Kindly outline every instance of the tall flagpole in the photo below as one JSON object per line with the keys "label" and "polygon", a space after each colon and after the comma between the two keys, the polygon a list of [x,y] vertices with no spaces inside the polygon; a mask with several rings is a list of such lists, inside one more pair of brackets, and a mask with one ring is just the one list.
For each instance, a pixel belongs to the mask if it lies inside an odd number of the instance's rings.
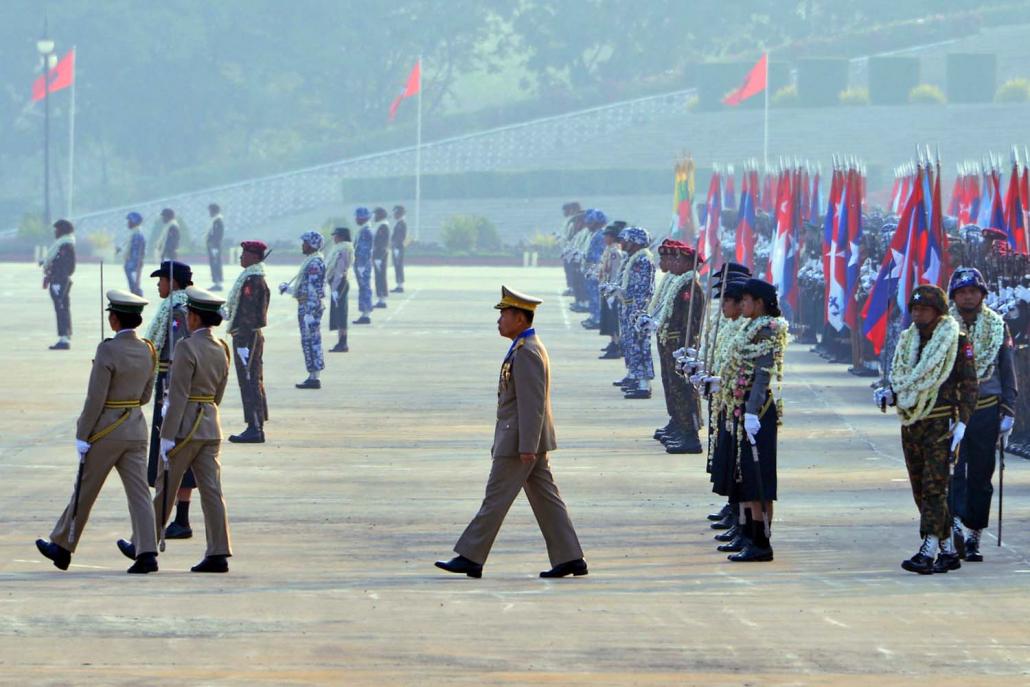
{"label": "tall flagpole", "polygon": [[768,167],[769,161],[768,153],[769,135],[769,92],[771,85],[769,79],[769,51],[765,52],[765,72],[764,107],[763,148],[763,158],[765,166]]}
{"label": "tall flagpole", "polygon": [[67,216],[70,220],[73,214],[75,138],[76,99],[77,69],[77,63],[78,57],[77,50],[77,46],[73,46],[72,50],[73,56],[73,68],[70,99],[70,108],[69,139],[68,174],[69,182],[67,200]]}
{"label": "tall flagpole", "polygon": [[417,112],[417,125],[415,159],[415,225],[414,238],[417,242],[420,237],[421,211],[421,156],[422,134],[422,56],[420,55],[418,59],[418,89]]}

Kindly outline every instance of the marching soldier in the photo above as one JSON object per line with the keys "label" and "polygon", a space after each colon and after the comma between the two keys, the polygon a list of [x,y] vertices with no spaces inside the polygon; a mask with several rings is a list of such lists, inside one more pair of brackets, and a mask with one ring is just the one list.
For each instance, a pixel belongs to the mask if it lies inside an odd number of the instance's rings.
{"label": "marching soldier", "polygon": [[119,247],[118,251],[124,251],[124,269],[130,291],[137,296],[142,296],[141,282],[143,265],[145,256],[146,241],[141,228],[143,218],[138,212],[129,212],[126,218],[129,235],[123,247]]}
{"label": "marching soldier", "polygon": [[373,241],[373,262],[375,282],[375,290],[377,301],[373,308],[387,308],[385,299],[389,296],[388,277],[388,264],[390,249],[390,226],[387,220],[387,213],[385,209],[377,206],[374,210],[374,219],[377,223]]}
{"label": "marching soldier", "polygon": [[349,272],[354,262],[354,249],[351,239],[350,229],[346,227],[336,227],[333,232],[334,244],[326,259],[326,282],[329,288],[330,298],[330,314],[329,329],[338,332],[338,342],[329,352],[348,352],[348,322]]}
{"label": "marching soldier", "polygon": [[[223,573],[228,571],[228,559],[232,554],[226,505],[221,486],[219,455],[222,437],[218,407],[222,400],[228,379],[230,359],[228,345],[214,335],[212,329],[222,323],[220,312],[224,300],[202,289],[191,287],[187,289],[187,324],[191,335],[178,346],[170,372],[169,408],[161,432],[161,452],[164,474],[157,484],[153,506],[159,527],[164,527],[171,502],[186,470],[191,468],[196,476],[204,516],[207,545],[204,559],[190,569],[193,573]],[[121,547],[126,556],[135,553],[130,545]]]}
{"label": "marching soldier", "polygon": [[166,208],[161,211],[161,216],[163,223],[159,233],[156,245],[157,257],[159,261],[173,260],[177,259],[181,238],[181,230],[174,211],[170,208]]}
{"label": "marching soldier", "polygon": [[71,278],[76,266],[76,255],[74,229],[73,224],[63,218],[53,224],[55,239],[41,263],[44,273],[42,288],[48,289],[53,303],[57,322],[58,341],[50,346],[50,350],[69,350],[72,331],[69,294],[72,283]]}
{"label": "marching soldier", "polygon": [[498,332],[513,341],[502,364],[498,389],[497,419],[492,450],[492,466],[482,506],[454,547],[457,557],[445,562],[439,560],[435,565],[443,570],[478,578],[506,514],[520,491],[525,491],[545,540],[552,568],[539,574],[544,578],[586,575],[588,571],[579,542],[550,470],[547,452],[556,448],[550,401],[549,355],[532,327],[535,309],[542,301],[502,287],[502,299],[495,307],[501,311],[498,321]]}
{"label": "marching soldier", "polygon": [[321,389],[319,376],[324,364],[320,325],[324,309],[323,305],[326,268],[321,251],[324,239],[320,233],[310,230],[301,236],[303,253],[306,257],[294,278],[289,282],[279,284],[280,295],[288,292],[298,301],[298,320],[301,336],[301,344],[308,376],[306,380],[295,385],[297,389]]}
{"label": "marching soldier", "polygon": [[210,291],[221,291],[223,280],[223,264],[221,251],[224,238],[224,221],[218,204],[212,203],[207,207],[211,218],[211,224],[206,237],[206,245],[213,284]]}
{"label": "marching soldier", "polygon": [[649,334],[637,327],[638,320],[645,315],[655,287],[655,267],[652,253],[648,248],[651,239],[645,229],[638,227],[628,227],[620,233],[627,256],[619,292],[623,314],[620,324],[621,341],[628,370],[628,376],[615,384],[622,387],[625,399],[647,399],[651,397],[650,383],[654,376],[652,355]]}
{"label": "marching soldier", "polygon": [[394,266],[396,286],[391,292],[403,294],[405,277],[404,272],[404,261],[407,236],[407,227],[405,217],[405,207],[397,204],[393,209],[393,215],[395,222],[391,235],[392,258]]}
{"label": "marching soldier", "polygon": [[373,308],[371,283],[373,268],[373,235],[368,223],[371,215],[367,208],[359,207],[355,212],[355,220],[358,226],[358,232],[355,245],[354,271],[358,285],[358,308],[361,316],[352,323],[356,324],[371,324],[370,316]]}
{"label": "marching soldier", "polygon": [[[158,278],[158,293],[163,300],[148,328],[146,339],[152,342],[159,354],[159,361],[154,391],[154,407],[152,419],[148,466],[148,484],[153,487],[159,471],[160,435],[169,380],[168,373],[174,349],[189,334],[186,322],[187,316],[185,307],[187,299],[185,289],[192,284],[192,272],[189,265],[175,261],[165,261],[158,270],[152,272],[150,276]],[[193,536],[189,516],[191,491],[196,485],[192,471],[186,471],[178,498],[175,518],[165,535],[167,539],[187,539]]]}
{"label": "marching soldier", "polygon": [[948,507],[949,466],[952,454],[960,447],[976,405],[978,388],[973,348],[957,321],[950,315],[945,293],[938,286],[923,284],[914,289],[908,303],[912,323],[900,336],[893,356],[889,386],[878,388],[874,393],[874,400],[883,410],[888,405],[896,407],[902,423],[902,444],[914,498],[920,513],[920,532],[923,542],[918,552],[902,563],[903,569],[921,574],[943,573],[959,568],[961,564],[951,536],[951,520]]}
{"label": "marching soldier", "polygon": [[247,427],[241,434],[229,436],[229,441],[235,443],[265,443],[263,426],[268,417],[267,397],[263,383],[263,359],[264,339],[262,330],[267,324],[267,314],[270,297],[270,291],[266,281],[264,260],[268,251],[267,245],[260,241],[242,241],[241,245],[240,264],[243,270],[236,280],[229,293],[225,308],[227,329],[232,338],[236,372],[241,392],[244,417]]}
{"label": "marching soldier", "polygon": [[135,330],[141,323],[141,312],[148,301],[124,291],[108,290],[108,323],[115,335],[99,344],[93,362],[86,399],[77,423],[76,446],[79,457],[79,472],[72,498],[47,541],[42,539],[36,541],[37,549],[59,569],[66,570],[87,523],[93,505],[112,468],[117,470],[126,493],[132,527],[132,545],[138,553],[127,573],[143,574],[158,571],[155,521],[146,479],[147,428],[141,407],[151,400],[157,357],[153,344],[138,337]]}
{"label": "marching soldier", "polygon": [[973,349],[979,387],[977,404],[960,447],[949,494],[949,503],[953,516],[953,537],[960,557],[970,562],[981,562],[980,532],[988,526],[993,489],[992,478],[995,466],[995,450],[999,440],[1006,441],[1012,430],[1018,392],[1012,336],[1002,317],[983,302],[988,290],[981,272],[973,268],[961,268],[952,275],[949,286],[949,296],[952,300],[950,313],[965,333]]}

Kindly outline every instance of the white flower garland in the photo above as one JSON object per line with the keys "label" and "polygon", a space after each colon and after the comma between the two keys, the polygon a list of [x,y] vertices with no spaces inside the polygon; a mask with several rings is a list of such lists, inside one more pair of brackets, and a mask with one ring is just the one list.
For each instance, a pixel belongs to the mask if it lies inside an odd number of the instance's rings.
{"label": "white flower garland", "polygon": [[[769,371],[777,386],[773,393],[780,420],[783,416],[782,389],[784,355],[789,339],[789,324],[785,318],[765,315],[752,319],[740,318],[741,322],[735,336],[727,343],[727,359],[720,371],[721,381],[719,407],[734,408],[734,414],[739,414],[739,407],[746,402],[750,388],[754,381],[755,361],[766,354],[773,353],[773,366]],[[774,336],[755,341],[755,337],[766,327],[772,330]]]}
{"label": "white flower garland", "polygon": [[913,323],[900,335],[894,354],[890,376],[890,384],[896,398],[897,410],[903,425],[908,426],[926,417],[933,409],[940,387],[951,373],[957,356],[960,331],[959,323],[949,315],[941,317],[931,337],[920,354],[920,338],[917,326]]}
{"label": "white flower garland", "polygon": [[66,245],[70,245],[74,246],[76,242],[74,234],[65,234],[55,240],[49,247],[42,264],[44,271],[48,272],[53,262],[56,258],[62,247]]}
{"label": "white flower garland", "polygon": [[659,335],[662,335],[668,328],[668,324],[674,308],[674,302],[683,288],[693,277],[693,271],[689,271],[681,275],[674,275],[668,280],[670,283],[659,304],[657,311],[651,316],[658,328]]}
{"label": "white flower garland", "polygon": [[637,262],[645,260],[652,260],[653,256],[650,250],[646,248],[641,248],[631,256],[624,262],[621,277],[620,285],[623,297],[629,286],[630,277]]}
{"label": "white flower garland", "polygon": [[297,273],[288,284],[290,285],[289,290],[290,295],[299,300],[298,291],[298,287],[302,284],[310,265],[317,259],[323,259],[323,255],[320,251],[316,251],[306,256]]}
{"label": "white flower garland", "polygon": [[653,318],[657,312],[665,296],[666,291],[670,288],[672,282],[675,277],[671,272],[664,272],[660,281],[657,285],[646,309],[647,314]]}
{"label": "white flower garland", "polygon": [[266,273],[264,262],[259,262],[246,267],[237,278],[229,293],[224,309],[225,314],[224,318],[227,324],[227,331],[232,331],[234,320],[239,304],[240,297],[243,285],[248,278],[255,275],[264,277]]}
{"label": "white flower garland", "polygon": [[1003,318],[984,304],[981,308],[974,323],[967,328],[956,306],[952,303],[950,309],[951,316],[956,320],[965,331],[974,351],[974,360],[978,379],[981,383],[991,377],[998,352],[1004,342],[1005,334],[1005,326]]}
{"label": "white flower garland", "polygon": [[151,341],[156,349],[160,351],[164,344],[167,336],[172,307],[184,305],[187,301],[186,290],[173,290],[169,297],[162,300],[154,319],[150,324],[145,338]]}

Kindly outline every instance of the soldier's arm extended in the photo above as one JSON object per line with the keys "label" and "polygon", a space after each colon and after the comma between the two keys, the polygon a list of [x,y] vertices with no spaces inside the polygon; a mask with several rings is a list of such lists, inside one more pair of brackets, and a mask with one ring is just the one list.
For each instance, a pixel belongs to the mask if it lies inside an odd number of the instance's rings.
{"label": "soldier's arm extended", "polygon": [[1015,368],[1015,362],[1013,340],[1007,324],[1004,331],[1004,339],[998,353],[997,368],[1001,383],[1002,391],[1000,400],[1001,412],[1006,415],[1015,416],[1016,401],[1018,396],[1018,386]]}
{"label": "soldier's arm extended", "polygon": [[[84,405],[77,422],[76,438],[82,441],[87,441],[104,409],[104,404],[106,400],[114,367],[111,359],[105,349],[105,341],[97,346],[89,381],[86,398]],[[117,400],[130,400],[128,399],[113,399]]]}
{"label": "soldier's arm extended", "polygon": [[517,352],[512,368],[514,380],[518,414],[519,454],[534,454],[538,451],[544,424],[546,403],[546,371],[543,359],[539,354],[524,347]]}
{"label": "soldier's arm extended", "polygon": [[180,425],[183,417],[192,381],[196,368],[196,360],[190,348],[186,345],[177,348],[169,373],[168,402],[168,411],[163,420],[161,430],[161,439],[175,440]]}

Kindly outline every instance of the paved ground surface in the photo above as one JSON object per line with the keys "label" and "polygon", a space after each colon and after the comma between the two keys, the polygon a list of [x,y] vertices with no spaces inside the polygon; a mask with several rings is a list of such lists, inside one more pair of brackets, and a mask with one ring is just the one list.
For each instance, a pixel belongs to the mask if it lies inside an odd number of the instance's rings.
{"label": "paved ground surface", "polygon": [[[917,523],[900,454],[898,422],[873,407],[867,385],[794,345],[789,355],[774,564],[732,565],[716,553],[704,517],[715,506],[699,456],[668,456],[648,437],[663,420],[662,401],[624,401],[611,386],[622,365],[595,359],[601,342],[559,307],[560,272],[549,269],[412,268],[409,291],[375,314],[375,325],[351,333],[351,354],[330,354],[322,392],[297,391],[292,386],[304,376],[291,301],[274,298],[265,364],[272,411],[267,444],[256,448],[224,445],[224,478],[236,554],[228,576],[197,576],[186,572],[203,554],[201,513],[193,515],[199,539],[171,542],[158,575],[131,579],[113,543],[128,527],[121,485],[111,476],[68,573],[60,573],[36,554],[32,539],[47,535],[71,492],[74,475],[73,430],[99,331],[97,266],[81,267],[73,291],[76,334],[72,352],[49,352],[54,318],[34,267],[5,265],[0,291],[0,501],[0,684],[197,684],[230,685],[377,684],[725,685],[1026,684],[1030,681],[1030,505],[1030,464],[1013,458],[1006,475],[1006,547],[985,540],[987,562],[945,575],[919,578],[898,567],[917,548]],[[447,576],[434,570],[478,506],[489,465],[496,373],[507,344],[495,335],[493,306],[501,281],[546,298],[537,327],[551,352],[560,449],[552,459],[592,568],[589,577],[548,582],[535,576],[548,565],[543,544],[524,498],[516,501],[481,581]],[[234,386],[222,409],[226,428],[243,427]],[[289,268],[275,268],[271,283],[291,275]],[[108,269],[108,286],[123,281]]]}

